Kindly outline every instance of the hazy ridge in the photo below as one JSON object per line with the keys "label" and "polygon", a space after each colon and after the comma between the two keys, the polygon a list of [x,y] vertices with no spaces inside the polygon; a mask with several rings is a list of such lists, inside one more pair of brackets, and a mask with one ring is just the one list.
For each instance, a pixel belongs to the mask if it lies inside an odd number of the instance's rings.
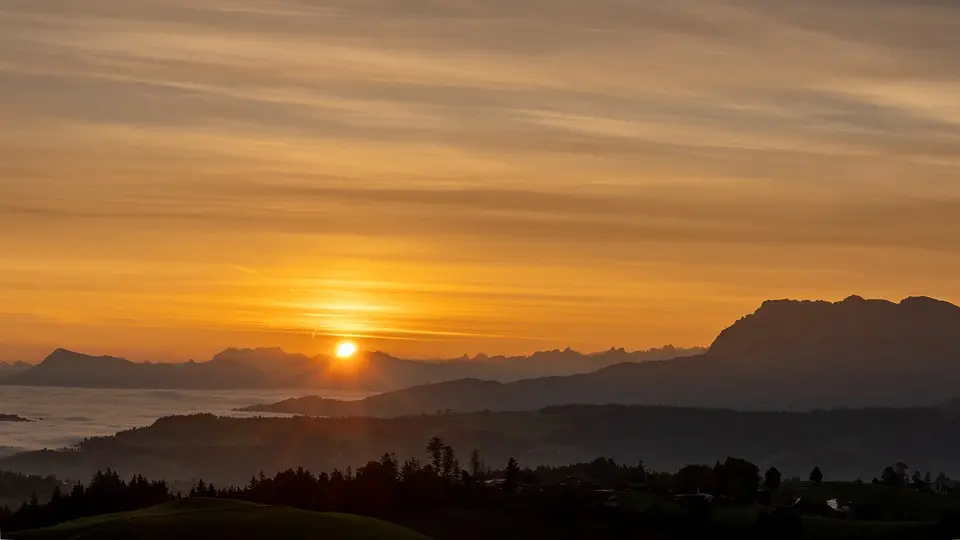
{"label": "hazy ridge", "polygon": [[509,382],[523,378],[584,373],[617,363],[653,361],[701,353],[703,349],[685,349],[668,346],[662,348],[632,352],[617,348],[594,354],[584,354],[570,349],[538,352],[530,356],[511,357],[482,355],[435,361],[423,361],[400,359],[381,352],[361,353],[347,365],[326,355],[309,356],[289,353],[277,348],[227,349],[206,362],[166,363],[138,363],[110,356],[92,356],[59,348],[37,366],[21,366],[5,375],[0,369],[0,384],[38,386],[67,386],[97,388],[190,389],[302,388],[386,391],[416,385],[472,377]]}
{"label": "hazy ridge", "polygon": [[480,448],[490,464],[502,464],[512,455],[525,464],[567,464],[606,456],[628,464],[641,459],[655,470],[673,470],[691,463],[711,463],[721,455],[740,456],[764,466],[776,466],[786,474],[805,475],[816,464],[832,479],[873,478],[888,464],[903,461],[916,469],[960,475],[960,458],[955,450],[960,442],[960,414],[940,408],[828,410],[803,413],[779,412],[744,412],[731,410],[612,405],[608,406],[562,406],[535,411],[424,415],[395,418],[233,418],[202,415],[161,418],[148,427],[88,440],[69,450],[26,452],[0,460],[0,469],[29,473],[54,474],[62,478],[87,478],[98,469],[115,468],[125,475],[137,472],[174,481],[202,478],[220,483],[245,483],[251,471],[274,472],[301,465],[313,470],[356,467],[391,450],[401,459],[424,456],[425,442],[436,434],[460,450]]}

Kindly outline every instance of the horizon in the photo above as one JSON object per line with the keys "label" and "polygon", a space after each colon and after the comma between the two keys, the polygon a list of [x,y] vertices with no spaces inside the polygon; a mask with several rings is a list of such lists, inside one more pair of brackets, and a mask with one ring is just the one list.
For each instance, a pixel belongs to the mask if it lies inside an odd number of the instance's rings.
{"label": "horizon", "polygon": [[[677,345],[669,342],[660,346],[634,349],[615,345],[593,350],[583,350],[569,345],[538,349],[516,353],[506,353],[489,351],[469,352],[447,356],[407,356],[380,349],[364,348],[363,341],[333,337],[328,349],[313,352],[288,349],[278,345],[261,345],[249,347],[230,345],[221,347],[206,356],[192,356],[185,358],[137,358],[122,354],[98,351],[82,350],[59,346],[34,359],[7,360],[0,352],[0,363],[25,362],[29,364],[37,364],[55,352],[62,351],[96,357],[105,356],[123,359],[138,363],[180,363],[189,361],[204,362],[212,360],[219,354],[233,350],[247,351],[270,350],[278,350],[289,355],[303,355],[309,358],[337,356],[336,347],[345,342],[357,347],[355,352],[360,355],[381,354],[399,359],[430,363],[457,360],[464,358],[474,360],[481,356],[492,358],[530,357],[536,354],[571,351],[584,356],[598,356],[614,351],[629,354],[650,352],[673,348],[682,351],[700,350],[709,351],[714,341],[701,345]],[[764,300],[754,311],[742,314],[717,332],[717,336],[742,318],[760,310],[763,305],[769,302],[815,303],[824,302],[836,305],[854,299],[870,302],[884,302],[898,306],[909,299],[928,299],[939,302],[946,302],[955,306],[959,305],[949,300],[923,295],[910,295],[897,300],[884,298],[871,298],[852,294],[836,300],[791,298],[771,299]]]}
{"label": "horizon", "polygon": [[340,0],[225,1],[145,0],[138,2],[33,0],[0,7],[0,115],[11,127],[0,131],[0,268],[0,361],[34,359],[60,346],[133,358],[182,360],[212,356],[224,342],[244,347],[273,345],[316,354],[347,338],[407,358],[455,357],[471,350],[513,355],[563,347],[601,351],[613,342],[631,350],[710,342],[720,329],[770,298],[903,298],[916,292],[960,303],[960,165],[960,70],[956,7],[943,2],[766,0],[545,2]]}
{"label": "horizon", "polygon": [[[710,346],[678,346],[671,344],[666,344],[662,346],[646,349],[629,349],[613,346],[603,350],[589,351],[582,351],[569,347],[537,350],[524,354],[515,355],[483,352],[473,353],[464,353],[458,356],[442,357],[404,357],[382,350],[375,350],[359,349],[351,355],[384,355],[403,360],[408,360],[427,363],[436,362],[454,361],[468,358],[472,361],[481,356],[492,358],[516,358],[530,357],[538,354],[570,351],[585,356],[599,356],[614,351],[629,354],[672,349],[683,351],[698,350],[708,350]],[[137,363],[179,363],[191,361],[198,362],[205,362],[213,360],[218,354],[233,350],[246,351],[279,351],[287,355],[303,355],[310,359],[322,357],[334,358],[336,354],[334,350],[311,353],[293,350],[288,350],[278,346],[246,347],[226,346],[210,356],[201,359],[195,358],[164,360],[139,359],[115,354],[77,350],[63,347],[57,347],[39,359],[18,361],[30,364],[37,364],[56,352],[64,352],[93,357],[109,357],[122,359]],[[0,363],[19,362],[0,359]]]}

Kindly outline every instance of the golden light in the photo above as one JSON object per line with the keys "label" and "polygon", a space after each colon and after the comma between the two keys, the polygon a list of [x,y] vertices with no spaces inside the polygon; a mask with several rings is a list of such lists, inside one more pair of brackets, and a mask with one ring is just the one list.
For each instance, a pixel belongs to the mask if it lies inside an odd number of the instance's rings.
{"label": "golden light", "polygon": [[342,342],[337,345],[336,350],[336,356],[341,359],[347,359],[352,357],[357,351],[357,347],[354,343],[350,342]]}

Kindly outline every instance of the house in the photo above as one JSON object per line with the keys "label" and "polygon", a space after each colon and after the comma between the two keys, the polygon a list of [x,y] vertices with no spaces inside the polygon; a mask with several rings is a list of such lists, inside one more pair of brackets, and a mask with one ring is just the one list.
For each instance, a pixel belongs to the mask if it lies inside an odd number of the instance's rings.
{"label": "house", "polygon": [[826,500],[827,507],[833,512],[840,515],[846,516],[852,514],[852,504],[848,501],[842,501],[836,498]]}

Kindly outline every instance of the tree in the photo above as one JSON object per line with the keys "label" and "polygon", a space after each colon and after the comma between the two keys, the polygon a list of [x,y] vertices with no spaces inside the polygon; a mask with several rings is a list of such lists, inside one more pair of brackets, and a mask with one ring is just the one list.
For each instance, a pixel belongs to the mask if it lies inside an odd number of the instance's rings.
{"label": "tree", "polygon": [[441,471],[443,455],[445,445],[442,439],[438,437],[433,437],[429,442],[426,448],[431,457],[433,468],[437,472]]}
{"label": "tree", "polygon": [[441,462],[441,476],[448,481],[454,481],[460,477],[460,466],[454,450],[451,446],[445,446],[442,451]]}
{"label": "tree", "polygon": [[809,480],[815,484],[820,484],[823,482],[824,476],[821,470],[817,465],[811,472],[809,478]]}
{"label": "tree", "polygon": [[191,490],[190,497],[200,497],[205,496],[208,490],[207,485],[201,477],[195,486]]}
{"label": "tree", "polygon": [[894,466],[889,466],[884,469],[881,476],[881,482],[885,485],[893,487],[902,487],[908,483],[910,479],[907,473],[908,467],[905,463],[899,462]]}
{"label": "tree", "polygon": [[880,482],[884,485],[892,487],[899,487],[903,485],[903,475],[898,473],[894,467],[888,465],[882,472]]}
{"label": "tree", "polygon": [[404,463],[400,472],[400,477],[403,482],[413,482],[418,477],[422,470],[421,462],[417,458],[413,458],[408,460]]}
{"label": "tree", "polygon": [[718,473],[722,470],[722,465],[717,464],[714,468],[704,465],[688,465],[679,470],[675,475],[673,481],[673,487],[676,492],[683,494],[690,494],[702,492],[714,491],[714,487],[717,482]]}
{"label": "tree", "polygon": [[721,495],[733,500],[748,501],[755,499],[761,482],[759,468],[751,462],[738,458],[728,457],[720,467],[714,469],[714,478],[717,494]]}
{"label": "tree", "polygon": [[471,452],[470,461],[470,471],[471,475],[475,480],[480,481],[484,475],[485,471],[485,468],[482,456],[479,449],[475,449]]}
{"label": "tree", "polygon": [[945,491],[948,487],[949,479],[943,471],[940,471],[937,476],[934,485],[933,483],[933,488],[936,492],[940,492]]}
{"label": "tree", "polygon": [[782,480],[782,475],[776,467],[772,467],[766,471],[764,479],[764,486],[768,492],[773,492],[780,488]]}
{"label": "tree", "polygon": [[518,490],[520,482],[520,468],[517,461],[511,457],[508,462],[505,472],[503,490],[508,493],[513,493]]}
{"label": "tree", "polygon": [[924,486],[923,478],[921,472],[917,469],[911,477],[911,482],[914,488],[919,489],[923,488]]}

